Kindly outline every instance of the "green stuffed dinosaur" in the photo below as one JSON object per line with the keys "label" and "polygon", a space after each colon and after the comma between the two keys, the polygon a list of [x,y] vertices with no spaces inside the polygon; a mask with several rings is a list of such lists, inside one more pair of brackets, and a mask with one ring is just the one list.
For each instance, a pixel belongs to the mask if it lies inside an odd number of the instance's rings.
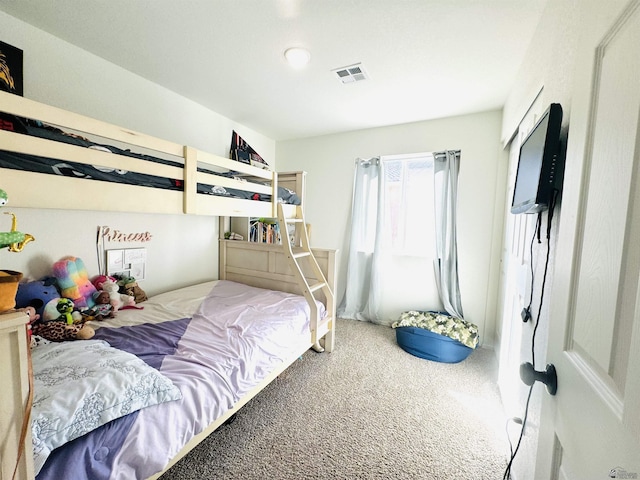
{"label": "green stuffed dinosaur", "polygon": [[[31,235],[22,233],[17,231],[17,220],[15,214],[6,211],[5,214],[12,215],[12,227],[10,232],[0,232],[0,248],[8,247],[9,251],[14,252],[20,252],[26,244],[36,239]],[[6,205],[8,202],[8,196],[4,190],[0,189],[0,207]]]}

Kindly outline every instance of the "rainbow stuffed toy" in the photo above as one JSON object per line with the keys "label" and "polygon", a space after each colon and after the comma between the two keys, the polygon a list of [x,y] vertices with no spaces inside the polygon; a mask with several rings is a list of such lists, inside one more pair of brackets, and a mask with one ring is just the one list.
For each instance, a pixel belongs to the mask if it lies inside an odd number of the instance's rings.
{"label": "rainbow stuffed toy", "polygon": [[57,281],[61,296],[72,300],[77,308],[81,310],[87,308],[91,308],[95,306],[93,295],[96,289],[89,279],[88,274],[83,262],[80,258],[68,256],[53,264],[53,274]]}

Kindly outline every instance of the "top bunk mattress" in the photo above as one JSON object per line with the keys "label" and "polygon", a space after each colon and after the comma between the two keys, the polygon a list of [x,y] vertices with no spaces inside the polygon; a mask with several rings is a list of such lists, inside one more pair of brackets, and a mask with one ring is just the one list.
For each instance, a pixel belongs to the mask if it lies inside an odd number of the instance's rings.
{"label": "top bunk mattress", "polygon": [[[173,178],[95,164],[89,164],[73,161],[0,149],[0,168],[5,168],[37,173],[63,176],[73,178],[108,182],[178,191],[184,191],[184,180],[180,178]],[[137,153],[128,148],[93,141],[81,135],[38,121],[0,113],[0,129],[6,130],[29,136],[128,157],[131,159],[132,168],[138,162],[168,166],[182,169],[184,165],[180,159],[170,159],[143,153]],[[272,197],[270,193],[250,191],[206,183],[196,182],[197,193],[243,199],[270,202]],[[196,171],[236,180],[245,181],[244,176],[240,173],[232,170],[226,171],[216,171],[203,164],[199,164]],[[278,185],[278,202],[300,206],[301,202],[298,193]],[[263,186],[269,186],[268,182],[264,182]]]}
{"label": "top bunk mattress", "polygon": [[[304,172],[288,172],[283,174],[230,158],[208,153],[190,146],[165,140],[5,92],[0,92],[0,175],[11,204],[17,207],[71,210],[112,211],[136,213],[183,214],[242,217],[276,217],[280,203],[287,217],[293,217],[304,201]],[[107,201],[114,198],[128,200],[123,202]]]}

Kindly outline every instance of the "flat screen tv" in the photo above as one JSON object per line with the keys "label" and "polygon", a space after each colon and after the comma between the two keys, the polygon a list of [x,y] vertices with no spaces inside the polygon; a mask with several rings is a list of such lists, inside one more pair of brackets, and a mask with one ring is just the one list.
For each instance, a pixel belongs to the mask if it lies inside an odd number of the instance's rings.
{"label": "flat screen tv", "polygon": [[525,139],[521,145],[511,210],[513,214],[528,213],[537,213],[548,209],[553,194],[562,175],[562,161],[560,153],[561,145],[562,106],[553,102],[545,112]]}

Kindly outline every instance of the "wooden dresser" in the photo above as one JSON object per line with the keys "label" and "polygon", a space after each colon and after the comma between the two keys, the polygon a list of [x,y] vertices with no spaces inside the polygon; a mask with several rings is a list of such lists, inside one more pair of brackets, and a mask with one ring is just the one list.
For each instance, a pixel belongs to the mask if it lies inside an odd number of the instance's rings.
{"label": "wooden dresser", "polygon": [[[20,437],[29,391],[29,373],[26,325],[28,321],[27,315],[21,312],[0,314],[0,466],[0,480],[10,480],[13,474],[19,450]],[[20,459],[16,479],[34,479],[31,432],[29,424],[24,444],[25,449]]]}

